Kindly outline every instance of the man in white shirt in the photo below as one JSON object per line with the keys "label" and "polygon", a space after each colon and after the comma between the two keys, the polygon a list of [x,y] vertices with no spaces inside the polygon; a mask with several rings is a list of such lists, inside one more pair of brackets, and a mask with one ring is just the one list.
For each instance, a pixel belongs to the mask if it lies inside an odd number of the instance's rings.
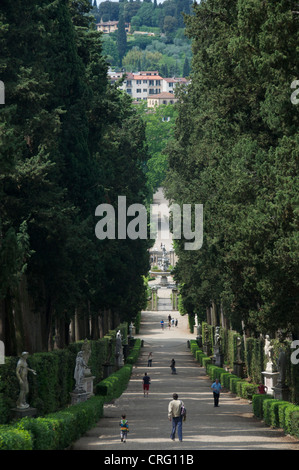
{"label": "man in white shirt", "polygon": [[172,429],[170,437],[173,440],[175,440],[176,429],[177,427],[179,441],[182,441],[182,425],[183,417],[181,414],[181,408],[184,403],[180,400],[178,400],[178,396],[175,392],[173,395],[173,400],[170,401],[168,407],[168,417],[171,422],[172,420]]}

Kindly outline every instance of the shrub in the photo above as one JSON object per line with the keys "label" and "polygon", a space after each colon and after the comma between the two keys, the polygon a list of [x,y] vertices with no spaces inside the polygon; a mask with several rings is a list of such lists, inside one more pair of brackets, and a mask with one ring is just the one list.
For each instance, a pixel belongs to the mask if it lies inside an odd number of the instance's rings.
{"label": "shrub", "polygon": [[22,430],[17,429],[9,426],[10,425],[2,425],[0,428],[0,450],[33,450],[32,440],[30,432]]}
{"label": "shrub", "polygon": [[244,381],[246,380],[242,380],[236,384],[237,395],[245,399],[252,399],[253,394],[256,393],[257,385]]}
{"label": "shrub", "polygon": [[269,400],[273,399],[273,396],[266,394],[254,394],[252,397],[252,403],[253,411],[254,415],[258,418],[263,419],[263,404],[265,400]]}
{"label": "shrub", "polygon": [[206,356],[202,358],[202,362],[203,368],[204,366],[207,370],[207,366],[212,362],[210,357],[209,357]]}
{"label": "shrub", "polygon": [[237,383],[243,380],[239,377],[234,375],[231,375],[229,382],[229,388],[232,393],[237,394]]}
{"label": "shrub", "polygon": [[105,397],[106,401],[110,401],[113,398],[118,398],[122,394],[126,387],[130,377],[132,369],[132,364],[127,364],[95,386],[95,391],[96,395],[101,395]]}
{"label": "shrub", "polygon": [[126,363],[129,364],[133,364],[137,361],[140,354],[141,344],[141,338],[140,340],[139,338],[135,340],[135,343],[129,354],[126,359]]}
{"label": "shrub", "polygon": [[299,411],[298,406],[296,410],[293,410],[291,423],[290,430],[290,434],[298,438],[299,438]]}
{"label": "shrub", "polygon": [[299,410],[299,406],[288,402],[288,406],[285,406],[284,409],[284,417],[283,428],[285,433],[288,434],[292,434],[293,424],[293,416],[296,411],[296,414]]}

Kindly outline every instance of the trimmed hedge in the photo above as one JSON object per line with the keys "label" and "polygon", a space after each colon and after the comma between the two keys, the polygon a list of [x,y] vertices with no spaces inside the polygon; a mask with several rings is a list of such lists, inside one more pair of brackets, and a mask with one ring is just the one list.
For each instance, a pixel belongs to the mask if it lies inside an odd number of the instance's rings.
{"label": "trimmed hedge", "polygon": [[[61,450],[68,447],[82,435],[87,431],[92,428],[103,415],[103,409],[104,403],[120,396],[126,388],[132,371],[132,364],[124,364],[123,367],[95,386],[95,391],[96,395],[84,402],[70,406],[63,410],[48,414],[43,417],[32,418],[26,417],[15,423],[10,425],[0,425],[0,450]],[[129,356],[133,362],[137,360],[140,352],[141,344],[141,340],[136,340],[133,348]]]}
{"label": "trimmed hedge", "polygon": [[28,431],[24,431],[10,427],[9,425],[0,425],[0,450],[32,450],[33,448],[31,435]]}
{"label": "trimmed hedge", "polygon": [[118,398],[123,392],[126,388],[128,382],[132,371],[132,364],[126,364],[120,369],[96,385],[95,390],[96,395],[102,395],[107,402],[114,398]]}
{"label": "trimmed hedge", "polygon": [[135,340],[135,343],[129,354],[126,359],[126,363],[129,364],[134,364],[137,360],[140,354],[141,344],[141,338],[140,340],[139,338]]}
{"label": "trimmed hedge", "polygon": [[256,417],[264,420],[267,425],[284,429],[285,434],[289,434],[299,438],[299,406],[286,401],[274,399],[274,397],[269,395],[257,395],[259,394],[253,396],[253,412]]}
{"label": "trimmed hedge", "polygon": [[[56,411],[64,408],[70,404],[70,392],[74,390],[75,381],[73,376],[75,367],[77,354],[81,349],[84,341],[80,341],[72,343],[66,348],[62,350],[57,350],[41,353],[35,353],[29,356],[28,361],[28,366],[38,372],[36,376],[30,373],[28,374],[29,390],[29,394],[28,401],[32,407],[36,408],[39,416],[45,416]],[[5,363],[0,368],[0,424],[9,424],[11,409],[15,407],[19,392],[19,384],[15,373],[18,357],[5,357]],[[103,364],[115,356],[115,338],[117,330],[120,330],[123,338],[127,337],[128,324],[125,322],[118,326],[115,330],[111,330],[102,338],[98,340],[90,340],[91,354],[89,362],[91,371],[95,377],[94,382],[95,385],[101,381],[103,377]]]}

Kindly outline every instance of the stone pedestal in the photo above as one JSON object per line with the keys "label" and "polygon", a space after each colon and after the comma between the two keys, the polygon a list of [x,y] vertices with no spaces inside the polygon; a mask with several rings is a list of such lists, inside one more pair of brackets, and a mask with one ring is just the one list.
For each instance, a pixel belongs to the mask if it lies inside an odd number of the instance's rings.
{"label": "stone pedestal", "polygon": [[234,363],[233,374],[241,378],[244,378],[244,368],[245,364],[246,363],[237,361],[235,362]]}
{"label": "stone pedestal", "polygon": [[167,275],[163,274],[161,277],[160,282],[160,286],[167,286],[168,284],[168,280]]}
{"label": "stone pedestal", "polygon": [[74,391],[70,393],[71,397],[71,404],[74,405],[83,402],[87,401],[88,397],[88,395],[86,391],[82,389],[83,390]]}
{"label": "stone pedestal", "polygon": [[18,408],[15,408],[11,409],[11,416],[12,420],[19,420],[25,417],[36,417],[37,415],[37,410],[38,409],[29,407],[27,408],[22,409]]}
{"label": "stone pedestal", "polygon": [[285,401],[289,401],[289,398],[290,392],[288,387],[284,385],[278,384],[278,385],[274,387],[274,398],[280,400]]}
{"label": "stone pedestal", "polygon": [[263,371],[262,374],[264,378],[264,384],[267,388],[267,394],[272,395],[273,395],[274,391],[273,390],[276,385],[278,380],[279,374],[278,372],[270,372],[266,370],[267,371]]}
{"label": "stone pedestal", "polygon": [[210,356],[211,352],[211,348],[209,343],[204,343],[203,346],[203,351],[206,356]]}
{"label": "stone pedestal", "polygon": [[93,390],[93,381],[95,377],[90,374],[89,374],[85,376],[83,380],[83,388],[87,395],[87,398],[89,398],[94,395]]}
{"label": "stone pedestal", "polygon": [[103,379],[104,379],[108,377],[114,372],[114,368],[112,364],[104,364],[103,367]]}
{"label": "stone pedestal", "polygon": [[215,356],[215,365],[219,367],[223,367],[224,359],[224,355],[220,353],[216,353]]}

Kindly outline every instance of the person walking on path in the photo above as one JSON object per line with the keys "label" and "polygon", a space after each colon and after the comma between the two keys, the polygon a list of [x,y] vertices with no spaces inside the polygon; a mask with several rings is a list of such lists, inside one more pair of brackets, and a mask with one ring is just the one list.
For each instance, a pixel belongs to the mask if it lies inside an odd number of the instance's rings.
{"label": "person walking on path", "polygon": [[172,372],[170,373],[175,374],[176,374],[176,370],[174,357],[171,361],[170,367]]}
{"label": "person walking on path", "polygon": [[152,363],[153,355],[151,351],[148,356],[148,367],[152,367]]}
{"label": "person walking on path", "polygon": [[120,423],[120,430],[121,442],[123,442],[125,443],[127,438],[127,434],[129,431],[129,426],[128,422],[126,418],[126,415],[122,415]]}
{"label": "person walking on path", "polygon": [[150,382],[150,378],[147,374],[147,372],[145,372],[145,374],[143,378],[143,384],[144,398],[147,393],[147,398],[148,396]]}
{"label": "person walking on path", "polygon": [[168,417],[171,422],[172,420],[172,428],[170,437],[173,441],[175,440],[176,430],[177,428],[179,441],[182,442],[183,437],[182,428],[183,417],[181,414],[181,409],[184,404],[181,400],[178,400],[178,396],[176,392],[173,395],[173,400],[170,401],[168,407]]}
{"label": "person walking on path", "polygon": [[220,391],[222,389],[221,385],[219,381],[220,380],[216,378],[215,382],[213,383],[211,387],[213,391],[214,401],[214,406],[216,407],[220,406],[217,404],[219,403]]}

